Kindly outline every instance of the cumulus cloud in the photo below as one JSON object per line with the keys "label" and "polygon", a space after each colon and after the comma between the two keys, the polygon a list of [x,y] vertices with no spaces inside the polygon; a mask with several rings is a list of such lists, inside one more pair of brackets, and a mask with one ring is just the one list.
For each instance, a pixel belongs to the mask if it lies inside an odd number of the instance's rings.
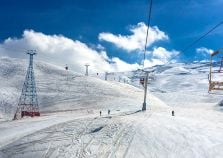
{"label": "cumulus cloud", "polygon": [[161,65],[166,64],[164,62],[158,59],[153,59],[155,58],[151,59],[146,59],[144,63],[145,67],[151,67],[157,65]]}
{"label": "cumulus cloud", "polygon": [[150,59],[145,60],[145,67],[151,67],[157,65],[161,65],[165,64],[169,62],[175,62],[174,58],[178,56],[180,52],[179,52],[175,50],[171,50],[171,51],[164,49],[166,48],[160,47],[156,47],[158,48],[153,48],[153,50],[147,54],[151,55],[150,56]]}
{"label": "cumulus cloud", "polygon": [[163,62],[167,62],[174,57],[180,54],[179,53],[179,52],[175,50],[173,50],[169,51],[162,47],[157,47],[159,48],[154,48],[152,54],[154,58],[159,59]]}
{"label": "cumulus cloud", "polygon": [[[48,61],[58,65],[62,65],[69,64],[73,70],[77,72],[84,72],[84,66],[86,63],[90,64],[90,69],[94,72],[117,71],[122,71],[131,70],[137,67],[137,63],[132,65],[125,62],[117,58],[110,59],[105,51],[102,46],[99,45],[99,50],[93,49],[84,43],[77,40],[73,40],[65,37],[61,35],[47,35],[40,32],[36,32],[32,30],[25,30],[21,38],[7,38],[4,42],[0,44],[0,50],[1,56],[18,57],[22,58],[26,58],[24,51],[28,49],[36,49],[38,54],[37,57],[42,60]],[[112,61],[112,64],[109,62]]]}
{"label": "cumulus cloud", "polygon": [[203,47],[199,47],[201,48],[197,48],[196,51],[199,55],[200,54],[204,56],[209,55],[214,52],[212,49],[210,49]]}
{"label": "cumulus cloud", "polygon": [[[106,41],[112,43],[116,46],[125,50],[129,52],[138,50],[142,51],[143,50],[145,45],[145,41],[147,29],[148,28],[146,24],[142,22],[140,22],[135,26],[131,26],[129,31],[133,34],[129,35],[115,35],[111,33],[104,32],[99,34],[98,38],[102,41]],[[149,28],[148,36],[147,47],[151,46],[154,42],[162,40],[168,40],[168,35],[167,35],[156,26],[154,26]]]}
{"label": "cumulus cloud", "polygon": [[116,57],[115,57],[111,59],[112,63],[112,64],[114,68],[119,70],[122,69],[122,71],[136,70],[137,69],[141,67],[140,65],[136,63],[134,64],[129,64],[123,61]]}
{"label": "cumulus cloud", "polygon": [[[52,63],[56,65],[65,66],[67,63],[71,69],[77,72],[83,73],[85,69],[84,65],[87,63],[90,64],[90,71],[95,73],[98,72],[106,72],[129,71],[141,68],[142,66],[136,63],[131,64],[126,62],[122,60],[117,57],[110,58],[107,54],[106,50],[103,46],[99,44],[90,46],[78,40],[73,40],[63,36],[64,35],[47,35],[40,32],[36,32],[32,30],[25,30],[21,38],[9,38],[0,43],[0,55],[18,58],[26,58],[25,51],[32,49],[37,50],[38,55],[34,58],[40,60]],[[129,51],[132,50],[138,50],[142,49],[145,41],[146,25],[143,23],[139,23],[138,25],[131,28],[131,32],[133,32],[133,35],[127,36],[120,36],[120,46],[125,47],[124,43],[130,43],[129,47],[124,48]],[[173,57],[179,53],[178,51],[172,50],[169,51],[162,47],[154,47],[151,51],[147,51],[147,60],[145,60],[145,66],[150,67],[156,65],[161,65],[173,60]],[[168,39],[168,36],[164,32],[160,31],[157,27],[150,28],[150,37],[148,42],[148,46],[154,42],[158,40],[164,39]],[[101,41],[103,38],[103,33],[98,36],[101,37]]]}

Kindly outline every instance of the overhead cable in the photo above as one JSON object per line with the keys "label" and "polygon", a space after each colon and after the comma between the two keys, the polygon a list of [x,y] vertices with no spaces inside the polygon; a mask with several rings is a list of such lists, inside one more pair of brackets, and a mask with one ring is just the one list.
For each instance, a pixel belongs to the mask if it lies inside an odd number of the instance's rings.
{"label": "overhead cable", "polygon": [[144,50],[144,54],[143,67],[144,68],[145,61],[146,55],[146,51],[148,39],[148,35],[149,31],[151,18],[152,4],[152,0],[150,0],[149,13],[149,15],[147,23],[147,29],[146,38]]}

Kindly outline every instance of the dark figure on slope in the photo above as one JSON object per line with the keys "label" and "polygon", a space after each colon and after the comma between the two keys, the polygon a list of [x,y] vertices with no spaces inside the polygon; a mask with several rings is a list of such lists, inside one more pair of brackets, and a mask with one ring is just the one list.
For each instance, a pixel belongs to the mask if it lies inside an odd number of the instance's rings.
{"label": "dark figure on slope", "polygon": [[174,110],[172,110],[172,116],[176,115],[174,114]]}

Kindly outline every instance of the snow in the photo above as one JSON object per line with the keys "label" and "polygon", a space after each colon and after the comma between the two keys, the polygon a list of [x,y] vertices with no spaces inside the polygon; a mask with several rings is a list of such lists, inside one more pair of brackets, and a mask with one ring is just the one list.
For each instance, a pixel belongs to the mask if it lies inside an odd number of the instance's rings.
{"label": "snow", "polygon": [[[223,142],[220,138],[222,137],[222,131],[216,131],[216,128],[219,128],[221,126],[214,127],[207,123],[202,123],[205,121],[195,121],[192,119],[186,119],[182,117],[180,118],[172,118],[169,116],[165,116],[158,114],[153,114],[151,118],[145,121],[144,126],[140,126],[135,136],[136,139],[133,141],[132,146],[133,147],[131,153],[128,157],[147,157],[145,156],[152,157],[212,157],[217,157],[218,155],[222,155],[222,148],[221,146]],[[215,150],[217,146],[219,149]],[[142,141],[146,139],[148,141]],[[145,126],[146,124],[150,127]]]}
{"label": "snow", "polygon": [[[64,69],[56,67],[56,66],[37,61],[34,66],[35,75],[37,88],[38,100],[41,112],[47,112],[86,109],[90,110],[99,107],[102,109],[107,109],[111,102],[115,101],[118,103],[119,101],[128,103],[131,99],[134,105],[135,99],[140,92],[140,90],[132,86],[115,82],[110,81],[110,82],[105,81],[99,78],[91,77],[87,77],[70,71],[68,72]],[[13,117],[16,109],[23,84],[26,72],[27,63],[23,60],[8,58],[1,58],[0,66],[2,73],[0,71],[0,78],[2,82],[0,84],[1,89],[0,94],[2,94],[0,97],[0,110],[1,108],[0,116],[3,115],[3,118],[9,120]],[[118,104],[114,106],[120,106]],[[135,96],[135,92],[137,93]]]}
{"label": "snow", "polygon": [[[1,65],[2,69],[0,77],[3,81],[1,84],[1,108],[6,110],[1,112],[4,121],[0,122],[0,157],[4,158],[11,157],[15,158],[44,157],[61,157],[65,158],[76,157],[139,157],[164,158],[168,157],[173,158],[205,158],[223,158],[223,119],[221,101],[222,97],[218,91],[218,95],[207,93],[208,85],[207,75],[209,70],[208,63],[194,63],[190,64],[178,63],[153,67],[154,73],[150,78],[149,91],[147,101],[147,112],[141,112],[143,94],[142,87],[138,82],[140,77],[143,75],[141,71],[123,72],[111,74],[106,82],[103,74],[93,75],[87,77],[73,72],[68,72],[58,67],[41,62],[36,62],[35,66],[40,106],[42,116],[33,118],[25,118],[21,120],[13,121],[6,120],[12,115],[16,105],[17,99],[14,99],[19,96],[25,72],[25,62],[17,59],[1,59]],[[123,79],[128,79],[129,84],[123,83],[123,80],[119,82],[119,75]],[[13,62],[12,67],[16,67],[16,72],[7,64]],[[111,109],[111,115],[107,114],[107,109]],[[173,109],[175,112],[175,116],[170,115]],[[102,116],[99,116],[99,111],[102,111]],[[7,102],[10,108],[5,106]]]}
{"label": "snow", "polygon": [[[168,74],[164,71],[156,74],[156,81],[151,83],[150,88],[151,92],[156,96],[163,100],[167,104],[170,106],[194,107],[203,106],[215,106],[221,99],[221,95],[213,95],[208,93],[208,81],[209,65],[206,63],[201,63],[185,64],[179,63],[181,64],[170,64],[171,68],[167,69],[166,71],[171,72],[172,70],[172,74]],[[176,69],[181,70],[185,70],[183,71],[188,73],[182,73],[182,71],[177,71]],[[220,92],[216,92],[216,91],[212,93],[214,93],[223,94]],[[176,66],[177,68],[173,67]]]}

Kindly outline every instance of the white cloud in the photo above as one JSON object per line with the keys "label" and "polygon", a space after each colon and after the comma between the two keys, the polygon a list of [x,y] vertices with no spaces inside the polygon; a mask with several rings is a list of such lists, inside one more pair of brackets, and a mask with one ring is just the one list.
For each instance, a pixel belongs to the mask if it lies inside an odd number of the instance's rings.
{"label": "white cloud", "polygon": [[[32,30],[25,30],[21,38],[10,38],[6,39],[3,43],[0,43],[0,56],[6,56],[20,58],[27,58],[24,51],[31,49],[36,49],[38,54],[35,59],[41,60],[52,63],[56,65],[64,66],[67,64],[73,71],[84,73],[85,69],[84,65],[87,63],[91,65],[89,70],[93,73],[100,72],[105,72],[128,71],[137,69],[142,66],[136,63],[130,64],[116,57],[109,58],[104,47],[100,45],[95,45],[93,48],[82,42],[78,40],[73,40],[68,38],[61,35],[47,35],[40,32],[36,32]],[[152,50],[147,52],[147,59],[145,62],[145,67],[150,67],[156,65],[161,65],[173,60],[173,57],[180,52],[173,50],[169,51],[162,47],[157,47]],[[132,28],[132,32],[135,34],[129,37],[134,44],[133,36],[137,36],[141,33],[135,33],[140,31],[141,27],[145,27],[143,23],[139,23],[138,25]],[[162,37],[161,35],[160,38],[165,36],[164,32]],[[143,46],[143,43],[140,44]]]}
{"label": "white cloud", "polygon": [[159,48],[155,48],[149,53],[147,54],[150,54],[150,59],[145,60],[145,67],[151,67],[157,65],[161,65],[165,64],[169,62],[175,62],[177,61],[173,58],[176,58],[179,54],[181,52],[179,52],[175,50],[170,50],[172,51],[166,50],[166,49],[162,47],[157,47]]}
{"label": "white cloud", "polygon": [[159,59],[163,62],[168,62],[171,58],[176,57],[179,53],[178,51],[174,50],[169,51],[162,47],[157,47],[159,48],[154,48],[152,53],[154,58]]}
{"label": "white cloud", "polygon": [[203,47],[199,47],[201,48],[197,48],[196,51],[198,54],[202,54],[204,56],[209,55],[214,52],[212,49],[210,49]]}
{"label": "white cloud", "polygon": [[[106,41],[112,43],[118,47],[128,51],[129,52],[133,51],[138,50],[142,51],[144,49],[146,36],[147,28],[147,27],[142,21],[135,26],[132,26],[130,29],[130,33],[131,31],[132,35],[115,35],[111,33],[106,33],[104,32],[99,34],[99,40],[104,41]],[[155,27],[150,27],[148,35],[147,47],[152,45],[154,42],[162,40],[168,40],[168,36],[162,31],[161,32],[157,26],[153,26]]]}
{"label": "white cloud", "polygon": [[99,50],[105,50],[105,48],[100,44],[99,44],[95,47]]}
{"label": "white cloud", "polygon": [[[117,58],[110,59],[107,54],[104,50],[96,50],[89,47],[84,43],[77,40],[73,40],[65,37],[61,35],[46,35],[42,33],[31,30],[25,30],[23,34],[22,38],[8,38],[2,43],[0,45],[1,56],[17,57],[22,58],[27,58],[24,52],[28,49],[36,49],[38,54],[37,54],[36,58],[59,65],[63,65],[68,64],[74,71],[79,72],[84,72],[84,65],[88,62],[90,65],[90,71],[93,72],[117,71],[122,71],[131,70],[137,66],[137,64],[132,65],[125,62]],[[113,63],[110,64],[111,59]],[[99,48],[102,49],[102,47]]]}
{"label": "white cloud", "polygon": [[112,63],[112,64],[115,69],[120,70],[122,69],[122,71],[136,70],[136,69],[140,68],[140,65],[136,63],[134,64],[129,64],[123,61],[116,57],[115,57],[111,59]]}
{"label": "white cloud", "polygon": [[164,62],[158,59],[146,59],[144,64],[146,68],[147,67],[151,67],[157,65],[161,65],[166,64]]}

